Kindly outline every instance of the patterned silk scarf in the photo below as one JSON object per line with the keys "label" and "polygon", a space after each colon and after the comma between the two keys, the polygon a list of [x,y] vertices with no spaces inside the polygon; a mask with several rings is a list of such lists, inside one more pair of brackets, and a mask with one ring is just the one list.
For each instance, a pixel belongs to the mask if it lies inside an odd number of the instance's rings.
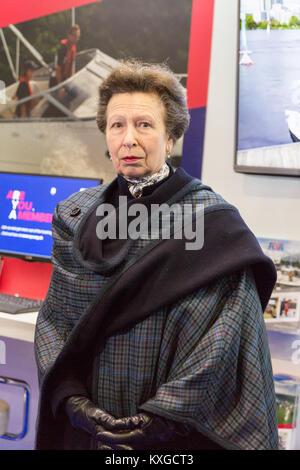
{"label": "patterned silk scarf", "polygon": [[169,175],[170,169],[166,162],[165,162],[159,172],[144,177],[138,178],[133,178],[123,177],[127,180],[130,193],[137,198],[141,197],[143,188],[151,185],[156,183],[165,178]]}

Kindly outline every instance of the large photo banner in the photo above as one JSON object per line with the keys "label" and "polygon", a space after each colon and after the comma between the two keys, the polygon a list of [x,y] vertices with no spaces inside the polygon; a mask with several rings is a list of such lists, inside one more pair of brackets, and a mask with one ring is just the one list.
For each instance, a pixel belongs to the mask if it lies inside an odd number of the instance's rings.
{"label": "large photo banner", "polygon": [[298,58],[300,53],[300,0],[240,0],[239,64],[238,113],[237,148],[235,166],[238,171],[270,174],[293,175],[300,175],[300,70]]}
{"label": "large photo banner", "polygon": [[[97,1],[73,0],[38,2],[31,0],[25,3],[16,1],[7,3],[1,16],[0,43],[0,78],[2,86],[0,105],[0,140],[1,144],[0,172],[24,173],[41,175],[92,178],[107,183],[116,176],[108,157],[104,136],[99,132],[95,120],[97,108],[99,84],[120,59],[133,57],[148,62],[164,62],[175,72],[187,92],[187,99],[191,117],[191,125],[184,138],[179,139],[172,151],[171,162],[175,168],[181,166],[195,177],[201,177],[213,17],[214,0],[101,0]],[[73,43],[65,55],[67,40]],[[58,65],[62,65],[59,78],[56,71]]]}

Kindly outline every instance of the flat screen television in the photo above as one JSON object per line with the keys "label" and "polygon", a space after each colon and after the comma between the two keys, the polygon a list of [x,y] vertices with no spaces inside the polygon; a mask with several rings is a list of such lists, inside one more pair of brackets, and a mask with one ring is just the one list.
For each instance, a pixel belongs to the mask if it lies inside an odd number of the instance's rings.
{"label": "flat screen television", "polygon": [[298,59],[300,55],[300,0],[289,1],[285,0],[240,0],[238,45],[239,51],[238,57],[237,118],[236,147],[234,169],[239,172],[249,173],[279,175],[300,176],[300,63]]}
{"label": "flat screen television", "polygon": [[97,186],[102,180],[58,177],[36,175],[5,173],[0,173],[0,256],[12,256],[34,261],[50,261],[53,241],[52,236],[52,215],[57,204],[74,193],[90,187]]}

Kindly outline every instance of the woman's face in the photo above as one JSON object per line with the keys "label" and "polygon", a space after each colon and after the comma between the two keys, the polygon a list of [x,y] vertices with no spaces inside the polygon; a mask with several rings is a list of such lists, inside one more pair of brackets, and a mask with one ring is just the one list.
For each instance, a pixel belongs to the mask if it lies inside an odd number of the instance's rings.
{"label": "woman's face", "polygon": [[112,158],[113,164],[117,173],[130,178],[136,178],[150,175],[159,171],[164,164],[168,150],[171,151],[173,143],[171,139],[167,136],[164,120],[164,115],[165,111],[164,106],[157,95],[153,93],[134,92],[132,93],[121,93],[113,95],[108,104],[106,114],[107,122],[105,134],[108,150]]}

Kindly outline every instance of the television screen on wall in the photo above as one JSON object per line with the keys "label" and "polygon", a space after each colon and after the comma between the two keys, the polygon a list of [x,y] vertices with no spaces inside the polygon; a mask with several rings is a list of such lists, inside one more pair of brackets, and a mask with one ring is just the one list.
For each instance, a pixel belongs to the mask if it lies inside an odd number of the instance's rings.
{"label": "television screen on wall", "polygon": [[300,176],[300,17],[300,0],[240,0],[239,18],[240,24],[238,39],[239,51],[238,57],[237,126],[235,164],[235,171],[249,173],[283,175]]}

